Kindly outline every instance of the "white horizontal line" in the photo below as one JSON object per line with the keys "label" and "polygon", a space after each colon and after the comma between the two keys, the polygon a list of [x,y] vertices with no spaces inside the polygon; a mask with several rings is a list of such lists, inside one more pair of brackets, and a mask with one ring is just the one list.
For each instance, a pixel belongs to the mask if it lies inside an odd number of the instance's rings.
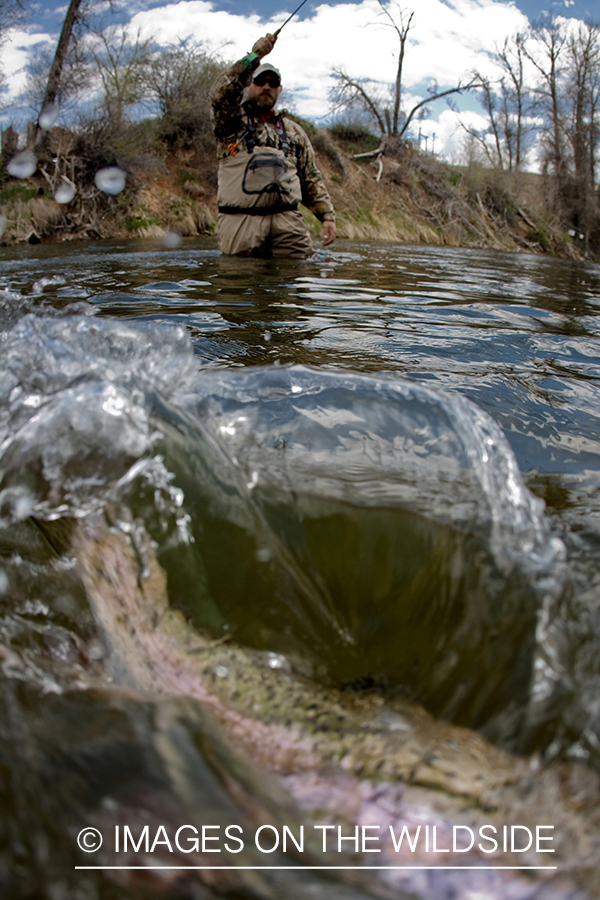
{"label": "white horizontal line", "polygon": [[158,865],[154,866],[76,866],[75,870],[102,870],[106,869],[113,870],[152,870],[156,869],[165,870],[309,870],[464,870],[556,870],[558,866],[179,866]]}

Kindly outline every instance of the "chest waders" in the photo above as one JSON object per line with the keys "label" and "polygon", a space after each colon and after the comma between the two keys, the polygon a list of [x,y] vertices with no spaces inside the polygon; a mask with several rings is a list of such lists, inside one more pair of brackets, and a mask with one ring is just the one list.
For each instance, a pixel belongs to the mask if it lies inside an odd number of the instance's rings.
{"label": "chest waders", "polygon": [[279,140],[279,147],[256,146],[256,130],[253,119],[249,118],[246,133],[238,143],[245,141],[246,150],[235,151],[220,161],[218,177],[218,200],[220,213],[264,216],[295,210],[302,198],[302,190],[295,163],[289,159],[290,148],[283,121],[279,118],[275,125]]}

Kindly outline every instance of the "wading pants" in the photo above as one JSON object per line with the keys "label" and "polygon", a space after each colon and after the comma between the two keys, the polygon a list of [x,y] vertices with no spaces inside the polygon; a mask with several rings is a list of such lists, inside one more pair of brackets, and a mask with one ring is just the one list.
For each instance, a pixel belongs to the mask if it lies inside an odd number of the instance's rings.
{"label": "wading pants", "polygon": [[221,251],[226,255],[269,257],[307,258],[313,255],[314,250],[310,236],[300,212],[291,210],[271,215],[258,215],[219,213],[218,218],[218,240]]}

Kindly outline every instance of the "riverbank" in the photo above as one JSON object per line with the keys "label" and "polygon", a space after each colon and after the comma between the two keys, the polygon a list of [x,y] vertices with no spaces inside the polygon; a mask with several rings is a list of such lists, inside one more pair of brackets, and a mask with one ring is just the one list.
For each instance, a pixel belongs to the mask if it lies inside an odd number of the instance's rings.
{"label": "riverbank", "polygon": [[[303,122],[310,134],[321,169],[338,213],[338,237],[357,240],[376,239],[394,242],[532,252],[572,258],[584,258],[578,234],[553,218],[544,204],[544,182],[540,175],[522,173],[517,175],[476,166],[462,167],[449,165],[401,140],[377,155],[378,139],[348,127],[330,131]],[[147,135],[142,141],[138,130],[129,141],[98,156],[98,166],[117,163],[127,172],[127,188],[116,197],[100,192],[93,182],[93,154],[66,130],[55,128],[50,132],[36,172],[30,178],[16,179],[3,171],[0,186],[0,215],[4,226],[0,244],[45,243],[76,239],[212,234],[215,230],[217,169],[214,148],[206,145],[183,148],[171,147]],[[59,205],[54,198],[55,190],[65,175],[76,185],[78,191],[69,203]],[[316,238],[321,227],[307,210],[306,221]]]}

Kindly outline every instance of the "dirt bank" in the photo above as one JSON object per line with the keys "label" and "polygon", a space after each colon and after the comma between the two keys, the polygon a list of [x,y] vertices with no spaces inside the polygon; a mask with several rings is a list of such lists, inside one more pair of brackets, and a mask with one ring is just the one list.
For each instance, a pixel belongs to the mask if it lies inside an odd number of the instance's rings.
{"label": "dirt bank", "polygon": [[[477,166],[453,167],[415,149],[409,142],[400,141],[380,155],[356,157],[357,152],[376,150],[377,140],[357,142],[352,136],[336,141],[330,132],[303,123],[309,129],[321,168],[338,212],[338,236],[347,238],[547,253],[582,259],[577,233],[570,233],[549,214],[543,203],[544,186],[541,176],[526,174],[514,175]],[[63,129],[51,130],[35,173],[27,179],[12,178],[3,168],[0,185],[0,244],[8,245],[92,238],[159,236],[172,231],[184,236],[212,234],[216,223],[216,162],[213,147],[173,148],[154,140],[96,155]],[[124,192],[114,196],[100,192],[93,182],[94,166],[118,164],[128,173]],[[59,205],[53,195],[64,174],[78,187],[71,202]],[[305,219],[315,236],[321,227],[307,210]]]}

